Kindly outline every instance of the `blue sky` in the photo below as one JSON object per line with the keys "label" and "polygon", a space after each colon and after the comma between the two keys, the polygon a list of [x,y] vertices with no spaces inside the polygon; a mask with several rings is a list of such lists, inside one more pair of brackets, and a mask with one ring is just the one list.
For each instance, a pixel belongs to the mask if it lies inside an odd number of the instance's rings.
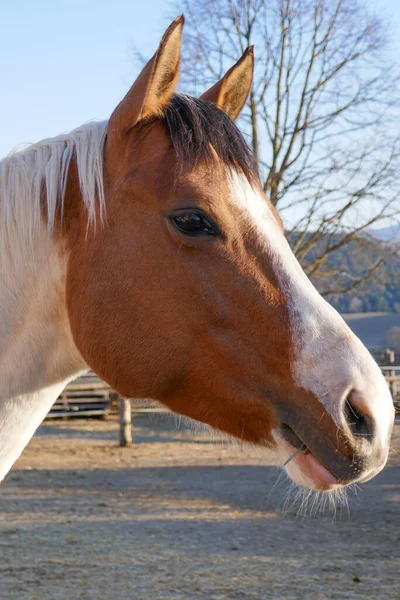
{"label": "blue sky", "polygon": [[[145,56],[153,53],[171,14],[169,0],[50,0],[0,0],[0,158],[20,143],[31,142],[69,130],[89,120],[107,118],[131,84],[138,70],[133,54],[135,45]],[[387,19],[394,41],[390,50],[400,58],[400,0],[370,0],[370,4]]]}
{"label": "blue sky", "polygon": [[170,12],[167,2],[160,0],[141,1],[129,0],[0,0],[0,158],[21,142],[31,142],[69,130],[89,120],[107,118],[129,87],[138,71],[133,55],[133,49],[136,45],[144,54],[151,55],[156,48]]}

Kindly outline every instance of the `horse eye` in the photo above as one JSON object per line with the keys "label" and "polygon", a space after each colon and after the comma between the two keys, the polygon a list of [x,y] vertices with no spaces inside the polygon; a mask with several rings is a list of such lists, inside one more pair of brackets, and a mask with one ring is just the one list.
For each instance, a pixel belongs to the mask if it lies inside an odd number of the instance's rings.
{"label": "horse eye", "polygon": [[217,235],[220,233],[217,227],[211,224],[211,223],[205,216],[198,212],[192,211],[183,211],[178,214],[173,216],[172,219],[177,228],[182,232],[188,235]]}

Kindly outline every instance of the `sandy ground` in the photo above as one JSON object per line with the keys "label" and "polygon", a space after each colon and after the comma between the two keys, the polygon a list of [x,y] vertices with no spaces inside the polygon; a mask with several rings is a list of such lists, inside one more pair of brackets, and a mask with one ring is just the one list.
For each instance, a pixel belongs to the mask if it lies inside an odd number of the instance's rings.
{"label": "sandy ground", "polygon": [[117,447],[118,430],[115,422],[85,421],[50,422],[43,425],[0,489],[0,600],[152,600],[159,599],[212,600],[239,599],[266,600],[381,599],[400,599],[400,423],[396,427],[392,456],[387,470],[350,497],[350,514],[344,509],[303,519],[293,507],[282,513],[288,483],[277,484],[278,472],[264,452],[224,445],[214,441],[206,433],[194,433],[183,426],[177,431],[173,421],[164,417],[135,417],[135,436],[138,443],[128,450]]}

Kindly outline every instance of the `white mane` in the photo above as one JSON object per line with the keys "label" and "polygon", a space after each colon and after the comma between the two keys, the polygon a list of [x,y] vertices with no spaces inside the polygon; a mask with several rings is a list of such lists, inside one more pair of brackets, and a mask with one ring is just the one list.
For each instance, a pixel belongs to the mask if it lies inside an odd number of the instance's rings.
{"label": "white mane", "polygon": [[40,225],[41,203],[44,191],[47,210],[47,225],[49,233],[52,232],[57,211],[63,207],[69,165],[73,156],[76,159],[81,191],[90,221],[95,222],[96,206],[100,209],[100,215],[104,215],[103,162],[103,152],[106,134],[107,122],[94,122],[82,126],[68,133],[33,144],[21,151],[14,152],[0,162],[0,237],[30,239]]}

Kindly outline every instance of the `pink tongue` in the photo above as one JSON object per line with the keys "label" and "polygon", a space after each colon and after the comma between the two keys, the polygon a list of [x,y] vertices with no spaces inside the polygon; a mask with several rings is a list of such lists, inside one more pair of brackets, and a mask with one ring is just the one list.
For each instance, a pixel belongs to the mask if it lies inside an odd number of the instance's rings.
{"label": "pink tongue", "polygon": [[312,473],[312,477],[318,484],[322,484],[330,488],[335,487],[339,485],[337,480],[332,473],[322,465],[314,455],[307,449],[304,453],[304,457],[307,463],[307,465]]}

